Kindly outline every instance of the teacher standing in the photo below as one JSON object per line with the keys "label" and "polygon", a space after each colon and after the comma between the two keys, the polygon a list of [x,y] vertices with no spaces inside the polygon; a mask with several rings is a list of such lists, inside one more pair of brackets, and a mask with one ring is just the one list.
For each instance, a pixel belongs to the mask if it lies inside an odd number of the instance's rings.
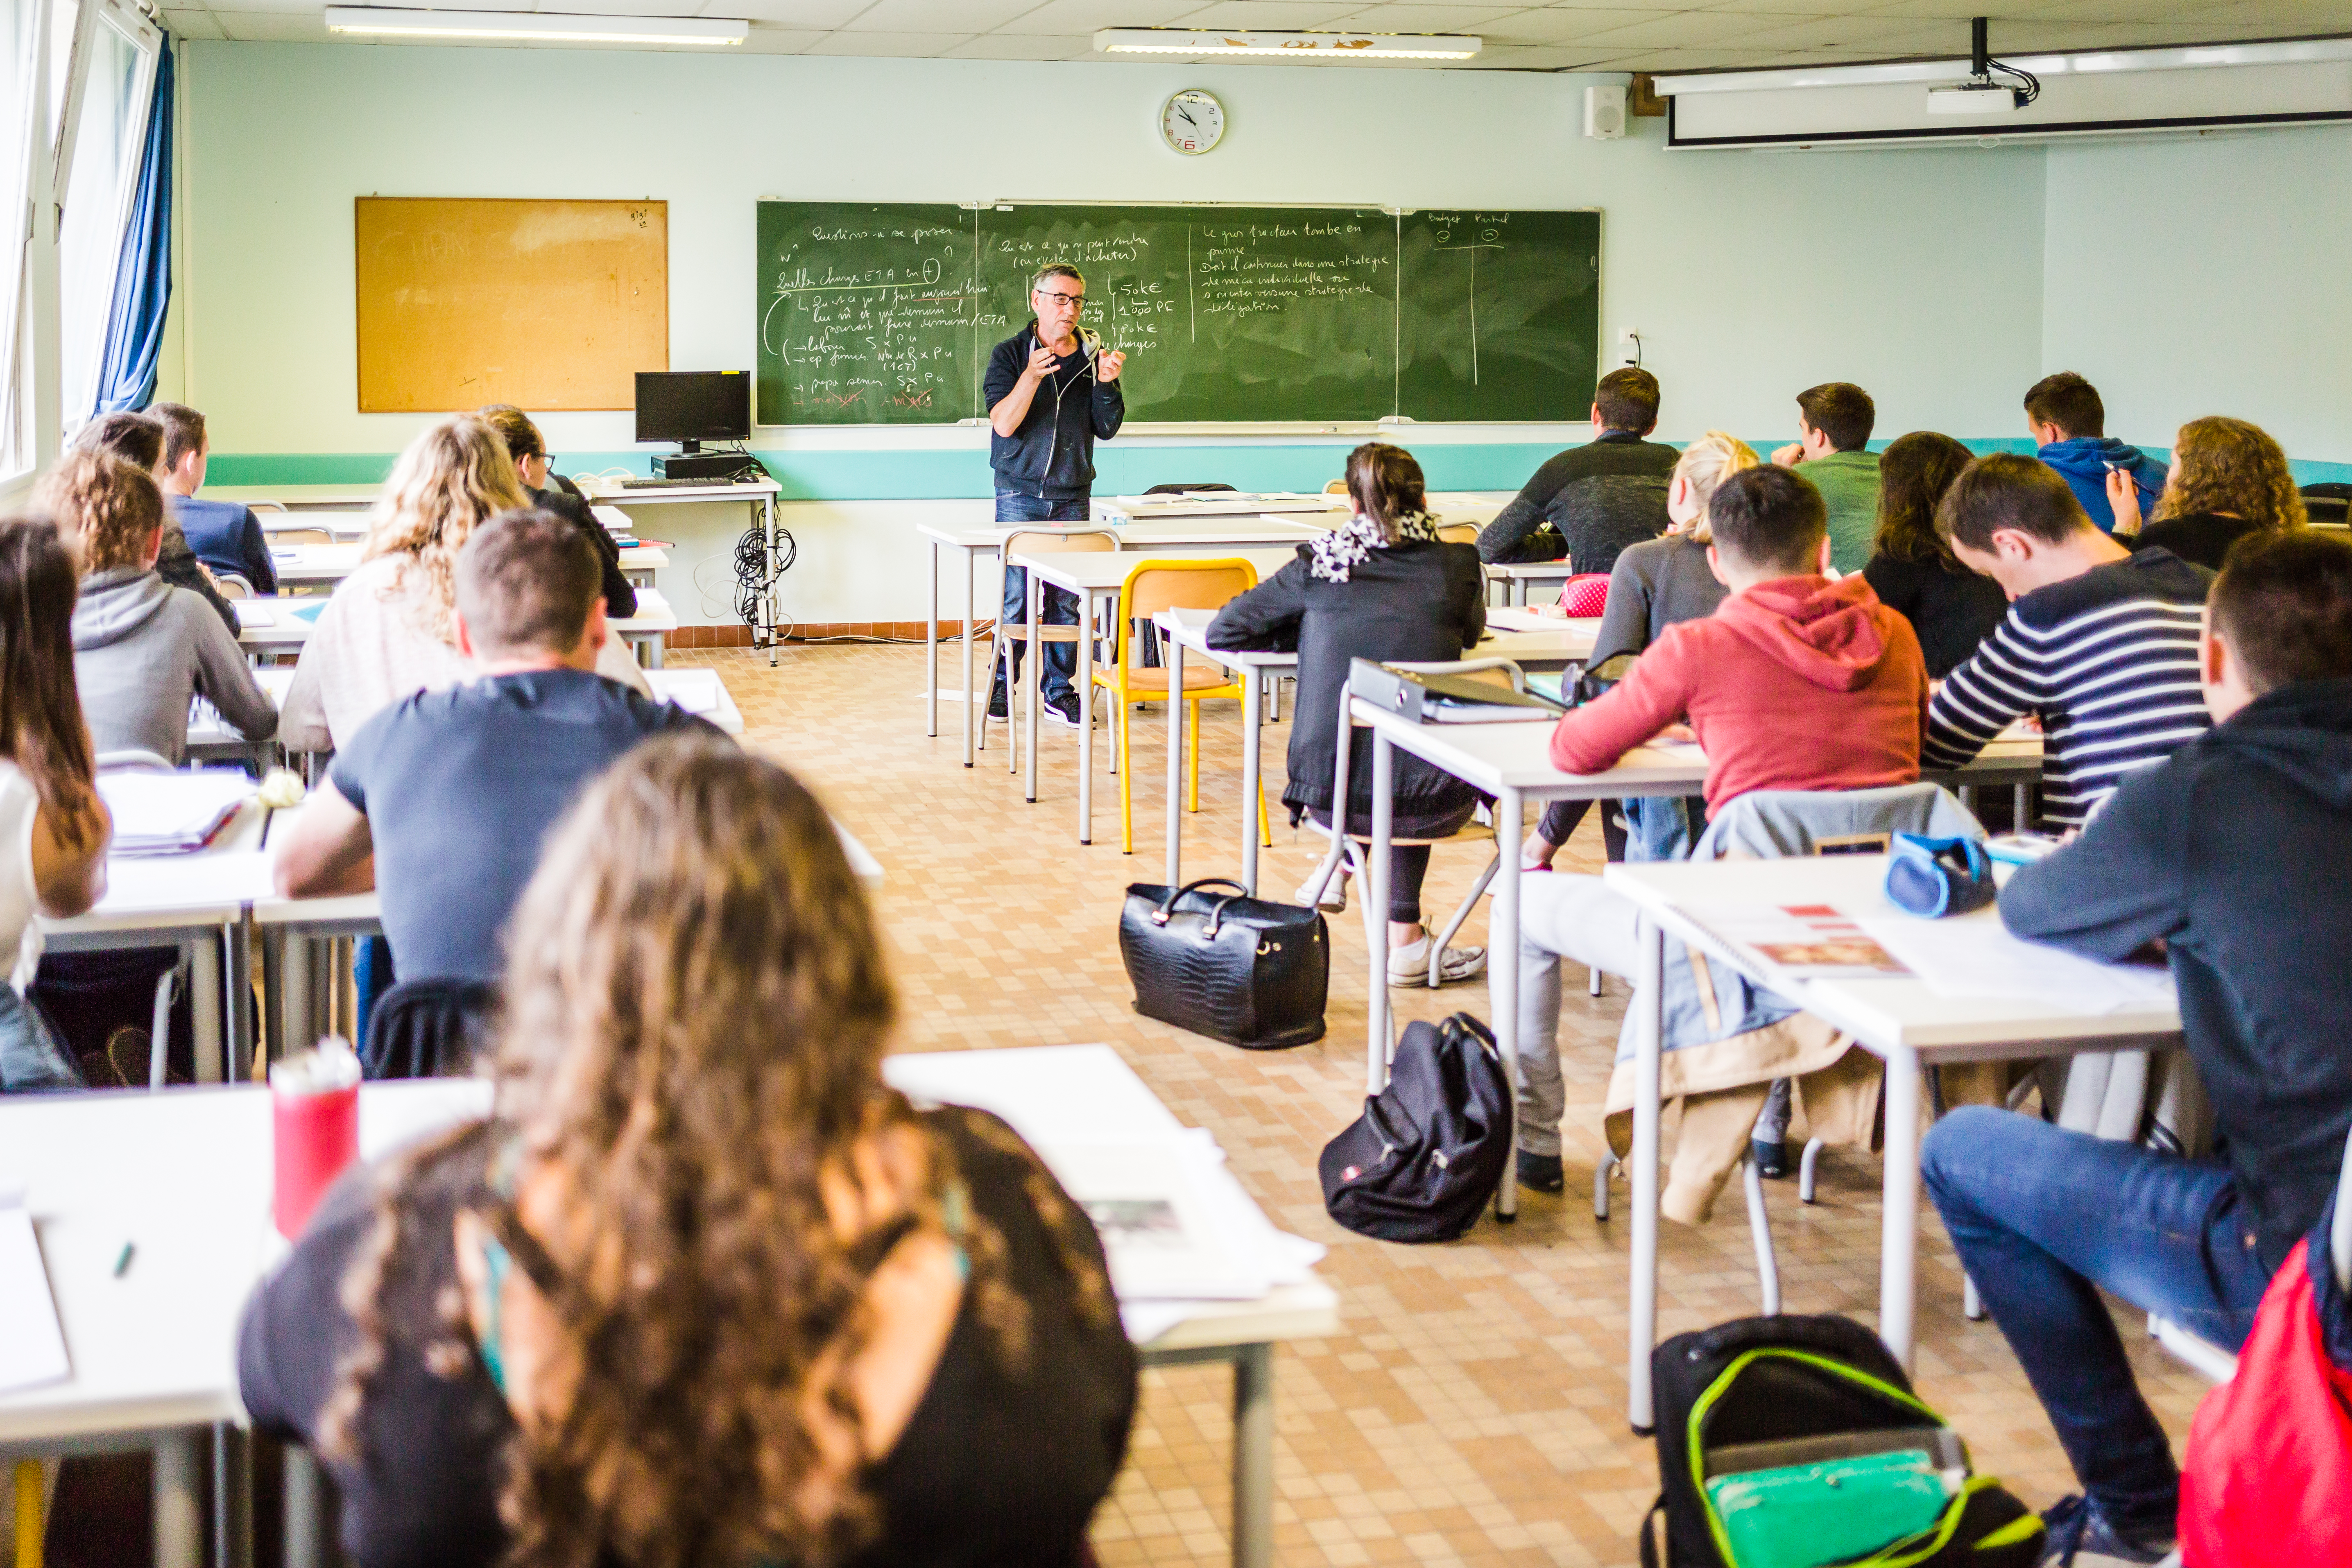
{"label": "teacher standing", "polygon": [[[994,346],[985,374],[982,392],[989,410],[997,522],[1084,522],[1090,514],[1094,442],[1114,437],[1124,420],[1124,398],[1118,382],[1126,357],[1078,326],[1086,303],[1086,281],[1076,267],[1059,263],[1044,266],[1032,279],[1033,319],[1017,333]],[[1072,728],[1081,722],[1081,697],[1072,689],[1076,646],[1058,642],[1045,646],[1040,692],[1047,717]],[[1026,571],[1005,569],[1000,623],[1013,625],[1025,622]],[[1078,621],[1076,595],[1047,585],[1042,593],[1042,624],[1069,626]],[[1001,718],[1008,714],[1004,671],[999,668],[992,684],[988,714]],[[1024,647],[1016,640],[1010,652],[1016,675]]]}

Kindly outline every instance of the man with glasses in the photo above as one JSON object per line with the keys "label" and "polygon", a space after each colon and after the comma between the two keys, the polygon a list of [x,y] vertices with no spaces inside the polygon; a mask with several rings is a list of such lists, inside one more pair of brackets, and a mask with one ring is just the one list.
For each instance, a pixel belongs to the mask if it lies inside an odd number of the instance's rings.
{"label": "man with glasses", "polygon": [[[991,458],[998,522],[1082,522],[1089,518],[1094,442],[1114,437],[1124,420],[1124,398],[1118,383],[1125,357],[1077,326],[1086,302],[1086,280],[1075,267],[1058,263],[1043,267],[1032,279],[1033,320],[992,351],[982,385],[992,425]],[[1040,693],[1047,717],[1073,728],[1082,721],[1081,696],[1072,689],[1076,647],[1060,643],[1045,645]],[[1009,568],[1003,574],[1002,621],[1018,625],[1025,620],[1026,572]],[[1043,625],[1076,625],[1076,596],[1047,585],[1041,594]],[[1003,670],[992,681],[989,714],[1001,719],[1009,712]],[[1015,641],[1011,655],[1016,674],[1024,647]]]}

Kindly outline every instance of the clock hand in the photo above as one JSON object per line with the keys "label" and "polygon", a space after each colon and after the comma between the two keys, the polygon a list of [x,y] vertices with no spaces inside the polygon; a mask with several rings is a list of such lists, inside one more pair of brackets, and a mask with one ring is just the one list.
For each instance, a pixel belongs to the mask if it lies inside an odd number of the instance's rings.
{"label": "clock hand", "polygon": [[1179,114],[1185,120],[1188,124],[1192,124],[1197,128],[1198,122],[1181,104],[1178,109]]}

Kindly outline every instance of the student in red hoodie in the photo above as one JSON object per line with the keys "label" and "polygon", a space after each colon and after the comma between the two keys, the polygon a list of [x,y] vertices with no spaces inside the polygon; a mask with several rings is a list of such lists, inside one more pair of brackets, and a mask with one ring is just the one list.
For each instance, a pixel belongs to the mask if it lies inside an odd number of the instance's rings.
{"label": "student in red hoodie", "polygon": [[[1880,602],[1860,574],[1831,582],[1825,504],[1801,473],[1767,466],[1730,475],[1708,502],[1709,564],[1730,594],[1711,616],[1669,626],[1612,691],[1562,718],[1549,745],[1553,763],[1570,773],[1601,773],[1674,724],[1687,722],[1707,753],[1705,797],[1710,816],[1748,790],[1843,790],[1900,784],[1916,779],[1928,697],[1924,655],[1910,623]],[[1565,1102],[1557,1054],[1560,957],[1625,975],[1637,972],[1635,908],[1592,876],[1560,874],[1521,880],[1519,996],[1507,1000],[1519,1007],[1519,1181],[1541,1192],[1561,1189],[1559,1127]]]}

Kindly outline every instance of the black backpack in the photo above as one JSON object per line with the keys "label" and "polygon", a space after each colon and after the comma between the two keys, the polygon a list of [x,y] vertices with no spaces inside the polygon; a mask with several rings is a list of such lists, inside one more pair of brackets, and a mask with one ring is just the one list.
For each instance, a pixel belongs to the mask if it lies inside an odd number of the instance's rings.
{"label": "black backpack", "polygon": [[1407,1026],[1395,1050],[1387,1089],[1366,1100],[1362,1116],[1327,1144],[1318,1163],[1328,1211],[1336,1221],[1352,1231],[1383,1240],[1417,1243],[1452,1240],[1470,1229],[1499,1185],[1510,1148],[1511,1092],[1490,1032],[1469,1014],[1455,1014],[1438,1026],[1419,1020]]}
{"label": "black backpack", "polygon": [[[1992,1479],[1970,1474],[1965,1446],[1936,1413],[1916,1396],[1903,1370],[1874,1332],[1845,1317],[1786,1315],[1744,1319],[1669,1339],[1654,1351],[1652,1371],[1662,1492],[1642,1531],[1643,1568],[1660,1565],[1654,1520],[1664,1513],[1664,1568],[1753,1568],[1785,1560],[1769,1551],[1771,1536],[1802,1538],[1801,1561],[1882,1568],[2036,1568],[2046,1546],[2042,1521]],[[1865,1493],[1925,1515],[1887,1540],[1872,1535]]]}

